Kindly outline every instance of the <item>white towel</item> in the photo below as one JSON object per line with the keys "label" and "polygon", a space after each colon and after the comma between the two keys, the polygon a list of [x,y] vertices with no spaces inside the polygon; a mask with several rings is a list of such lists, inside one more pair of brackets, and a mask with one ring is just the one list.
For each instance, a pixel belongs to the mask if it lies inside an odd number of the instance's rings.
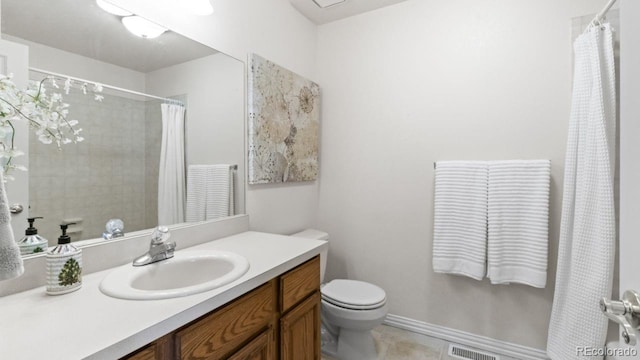
{"label": "white towel", "polygon": [[487,276],[493,284],[520,283],[543,289],[546,285],[547,271],[550,172],[550,160],[510,160],[508,161],[489,161],[488,220],[488,239]]}
{"label": "white towel", "polygon": [[229,216],[230,214],[231,185],[230,178],[231,171],[229,165],[210,165],[207,170],[207,190],[206,213],[206,219],[209,220]]}
{"label": "white towel", "polygon": [[24,270],[23,263],[18,246],[14,239],[13,231],[10,223],[11,221],[11,217],[2,173],[0,171],[0,280],[5,280],[17,277],[23,274]]}
{"label": "white towel", "polygon": [[[597,304],[601,298],[611,296],[615,253],[616,230],[614,197],[615,137],[616,122],[615,69],[613,51],[613,35],[609,24],[592,28],[578,37],[574,43],[575,57],[573,94],[565,167],[563,202],[555,291],[546,351],[552,360],[575,359],[577,347],[599,349],[605,344],[609,319],[602,315]],[[603,356],[589,356],[588,359],[597,359]]]}
{"label": "white towel", "polygon": [[185,218],[186,222],[192,222],[203,221],[206,219],[206,215],[207,167],[203,166],[190,165],[188,168],[187,179],[187,188],[186,205]]}
{"label": "white towel", "polygon": [[229,216],[232,216],[236,214],[235,209],[235,193],[236,175],[237,171],[234,169],[230,168],[229,175],[229,194],[228,198],[229,204]]}
{"label": "white towel", "polygon": [[468,276],[477,280],[482,280],[485,274],[486,266],[487,194],[487,162],[481,161],[441,161],[436,164],[435,177],[434,222],[433,257],[433,268],[435,272],[456,274]]}
{"label": "white towel", "polygon": [[188,169],[187,192],[186,221],[191,222],[210,220],[235,214],[234,197],[234,188],[235,184],[234,173],[230,165],[224,164],[217,165],[190,165]]}

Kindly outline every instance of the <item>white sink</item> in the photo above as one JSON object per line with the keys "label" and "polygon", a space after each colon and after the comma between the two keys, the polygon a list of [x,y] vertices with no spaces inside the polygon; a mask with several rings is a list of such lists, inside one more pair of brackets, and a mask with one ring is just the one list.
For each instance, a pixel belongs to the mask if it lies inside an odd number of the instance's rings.
{"label": "white sink", "polygon": [[248,271],[249,264],[246,258],[235,253],[224,251],[204,251],[187,250],[176,252],[173,258],[138,267],[131,265],[121,267],[108,274],[101,282],[100,289],[106,295],[122,299],[141,300],[150,300],[171,298],[191,295],[220,287],[238,279]]}

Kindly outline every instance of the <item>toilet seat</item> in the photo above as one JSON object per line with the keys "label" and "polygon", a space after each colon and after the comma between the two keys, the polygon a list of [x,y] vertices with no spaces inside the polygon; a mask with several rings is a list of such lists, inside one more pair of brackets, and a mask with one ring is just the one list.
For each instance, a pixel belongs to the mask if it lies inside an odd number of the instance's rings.
{"label": "toilet seat", "polygon": [[385,305],[386,301],[386,294],[383,289],[375,285],[362,281],[343,279],[336,279],[328,283],[321,288],[322,299],[327,302],[340,307],[353,310],[370,310],[379,308]]}

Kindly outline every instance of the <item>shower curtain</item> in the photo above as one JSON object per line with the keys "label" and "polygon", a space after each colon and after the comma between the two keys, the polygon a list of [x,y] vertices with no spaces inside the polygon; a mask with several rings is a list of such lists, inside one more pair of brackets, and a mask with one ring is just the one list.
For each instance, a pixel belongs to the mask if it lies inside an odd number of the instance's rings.
{"label": "shower curtain", "polygon": [[181,105],[171,104],[161,104],[162,120],[162,139],[159,170],[158,193],[158,225],[166,225],[184,222],[185,190],[184,121],[185,108]]}
{"label": "shower curtain", "polygon": [[588,347],[600,349],[605,345],[608,321],[600,312],[598,305],[600,298],[611,296],[612,286],[616,231],[614,196],[616,109],[615,79],[612,29],[609,24],[593,26],[574,41],[575,60],[573,96],[566,156],[563,201],[555,292],[548,336],[547,352],[552,360],[561,360],[579,358],[601,360],[602,356],[580,356],[579,349]]}

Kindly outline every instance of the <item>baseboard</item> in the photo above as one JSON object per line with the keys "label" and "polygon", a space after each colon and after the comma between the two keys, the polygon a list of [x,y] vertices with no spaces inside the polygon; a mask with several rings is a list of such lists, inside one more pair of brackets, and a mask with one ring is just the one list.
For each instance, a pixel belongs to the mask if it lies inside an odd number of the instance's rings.
{"label": "baseboard", "polygon": [[383,324],[398,328],[460,344],[486,351],[519,359],[528,360],[545,360],[549,359],[544,350],[524,346],[466,332],[445,327],[431,324],[392,314],[388,314]]}

